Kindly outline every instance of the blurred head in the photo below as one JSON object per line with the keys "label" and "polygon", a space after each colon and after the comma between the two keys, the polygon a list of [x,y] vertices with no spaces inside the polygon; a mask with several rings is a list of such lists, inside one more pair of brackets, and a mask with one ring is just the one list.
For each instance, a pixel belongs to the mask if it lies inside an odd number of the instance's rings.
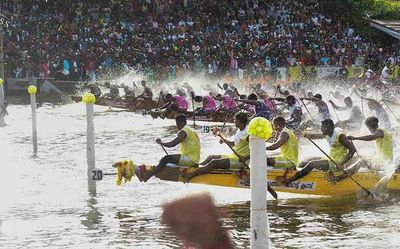
{"label": "blurred head", "polygon": [[285,118],[281,116],[278,116],[273,119],[273,128],[278,131],[281,131],[285,126]]}
{"label": "blurred head", "polygon": [[313,97],[313,93],[310,91],[308,92],[307,93],[307,97],[309,98]]}
{"label": "blurred head", "polygon": [[315,98],[322,100],[322,98],[321,94],[315,94],[314,97]]}
{"label": "blurred head", "polygon": [[166,93],[165,99],[167,100],[169,100],[173,99],[173,98],[172,94],[168,93],[167,95]]}
{"label": "blurred head", "polygon": [[333,95],[335,98],[339,98],[340,96],[340,92],[339,91],[335,91],[333,94]]}
{"label": "blurred head", "polygon": [[243,130],[246,126],[248,121],[248,117],[246,113],[244,112],[238,112],[235,116],[235,126],[241,130]]}
{"label": "blurred head", "polygon": [[381,104],[375,100],[371,99],[369,99],[367,103],[368,107],[370,110],[374,110],[379,107],[381,106]]}
{"label": "blurred head", "polygon": [[371,133],[372,133],[376,131],[377,128],[378,130],[379,124],[379,119],[377,117],[371,116],[373,117],[369,117],[365,120],[365,124]]}
{"label": "blurred head", "polygon": [[291,93],[287,90],[286,90],[282,93],[286,96],[289,96],[290,94]]}
{"label": "blurred head", "polygon": [[179,130],[181,129],[187,124],[186,117],[184,114],[179,114],[177,115],[176,115],[175,119],[176,125]]}
{"label": "blurred head", "polygon": [[141,83],[144,88],[146,85],[146,81],[144,80],[142,80]]}
{"label": "blurred head", "polygon": [[199,103],[203,101],[203,98],[200,96],[195,96],[195,99],[194,97],[195,102],[198,102]]}
{"label": "blurred head", "polygon": [[290,95],[286,97],[286,101],[289,106],[292,106],[296,104],[296,100],[294,96],[292,95]]}
{"label": "blurred head", "polygon": [[223,84],[223,89],[226,90],[227,90],[228,86],[228,84],[226,83]]}
{"label": "blurred head", "polygon": [[257,99],[257,98],[256,94],[252,93],[254,94],[250,94],[247,98],[249,100],[256,101]]}
{"label": "blurred head", "polygon": [[353,104],[351,97],[346,97],[344,100],[344,102],[346,106],[346,107],[350,108],[354,105]]}
{"label": "blurred head", "polygon": [[223,96],[221,94],[217,94],[215,97],[215,99],[219,101],[223,101]]}
{"label": "blurred head", "polygon": [[330,119],[326,119],[321,122],[322,126],[321,124],[321,132],[325,135],[331,136],[333,133],[335,127],[334,122]]}

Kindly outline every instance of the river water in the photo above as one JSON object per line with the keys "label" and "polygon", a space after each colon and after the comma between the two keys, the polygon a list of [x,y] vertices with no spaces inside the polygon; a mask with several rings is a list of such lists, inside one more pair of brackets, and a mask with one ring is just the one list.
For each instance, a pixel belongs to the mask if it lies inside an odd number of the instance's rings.
{"label": "river water", "polygon": [[[103,180],[97,183],[97,196],[90,196],[87,191],[86,130],[85,106],[81,104],[45,105],[38,109],[38,127],[39,151],[35,158],[32,153],[30,107],[25,105],[10,105],[6,121],[8,126],[0,129],[0,248],[180,248],[181,243],[161,222],[161,205],[165,202],[196,192],[210,192],[218,206],[230,213],[224,220],[224,225],[229,229],[237,248],[249,248],[249,206],[250,194],[249,190],[166,182],[154,178],[145,184],[135,180],[118,188],[115,183],[115,176],[105,176]],[[380,203],[361,201],[355,197],[338,199],[280,194],[277,201],[268,196],[268,213],[272,248],[400,248],[400,203],[395,198]],[[177,134],[172,120],[156,120],[133,113],[107,112],[105,108],[95,106],[96,166],[106,172],[112,172],[111,164],[117,160],[128,158],[140,163],[156,163],[165,153],[154,141],[158,136],[167,140]],[[202,144],[202,158],[209,154],[228,153],[229,149],[219,143],[212,135],[200,133]],[[302,142],[302,157],[317,152],[305,142]],[[363,153],[369,153],[372,146],[363,146]],[[320,141],[321,146],[327,150],[326,142]]]}

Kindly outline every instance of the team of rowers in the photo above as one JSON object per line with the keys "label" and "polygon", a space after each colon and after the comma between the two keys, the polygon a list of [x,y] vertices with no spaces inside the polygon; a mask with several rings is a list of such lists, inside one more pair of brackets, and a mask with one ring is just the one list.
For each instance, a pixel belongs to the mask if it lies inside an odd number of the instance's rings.
{"label": "team of rowers", "polygon": [[[385,165],[393,161],[393,139],[387,130],[380,127],[378,118],[374,117],[366,118],[365,123],[371,134],[360,136],[347,135],[342,129],[336,127],[332,119],[326,119],[321,122],[321,133],[304,134],[304,136],[312,139],[325,138],[330,146],[329,158],[310,157],[303,161],[299,162],[299,146],[298,139],[292,130],[286,126],[286,119],[281,116],[276,116],[272,121],[274,130],[277,134],[277,140],[265,148],[270,151],[280,150],[279,155],[266,158],[268,165],[275,168],[291,170],[297,167],[303,168],[292,177],[279,179],[283,184],[287,185],[307,175],[314,169],[318,169],[328,172],[329,180],[335,183],[357,172],[360,167],[365,167],[369,168],[377,163]],[[235,124],[237,131],[232,141],[229,141],[225,138],[221,138],[220,143],[228,143],[236,153],[225,155],[210,155],[204,160],[200,162],[200,141],[197,132],[189,127],[185,115],[181,114],[176,115],[175,119],[178,130],[177,136],[169,142],[164,142],[159,138],[155,142],[165,147],[174,147],[180,144],[180,153],[167,155],[162,158],[157,166],[150,172],[140,174],[139,180],[146,181],[163,170],[169,163],[189,167],[196,167],[195,171],[184,175],[185,182],[189,182],[194,177],[208,173],[215,169],[230,169],[239,170],[245,168],[250,158],[248,126],[248,115],[242,111],[235,115]],[[377,150],[373,158],[368,159],[355,156],[356,150],[352,140],[375,141]]]}
{"label": "team of rowers", "polygon": [[[293,177],[278,179],[285,185],[302,178],[308,174],[314,169],[322,170],[328,172],[328,179],[335,183],[355,173],[362,167],[370,168],[375,167],[383,167],[393,162],[393,139],[390,133],[391,123],[388,114],[381,103],[374,99],[365,97],[363,89],[356,87],[349,96],[345,97],[338,91],[331,93],[336,100],[344,103],[344,106],[337,105],[333,100],[329,100],[338,120],[336,123],[333,122],[328,105],[322,98],[322,94],[305,93],[301,91],[299,95],[306,95],[299,98],[278,86],[277,91],[281,96],[270,97],[260,84],[252,88],[252,92],[246,98],[238,93],[237,89],[225,84],[221,87],[222,94],[215,91],[209,85],[204,89],[210,93],[206,96],[197,96],[188,84],[184,84],[183,88],[178,87],[175,95],[161,91],[159,99],[163,99],[164,104],[158,108],[158,116],[165,117],[175,114],[175,119],[178,130],[177,136],[167,143],[157,138],[156,143],[169,148],[180,145],[180,154],[170,154],[163,157],[151,172],[142,172],[139,177],[141,181],[146,181],[160,172],[169,164],[196,168],[194,172],[184,174],[185,183],[194,177],[208,173],[215,169],[229,169],[240,170],[247,167],[250,157],[248,126],[249,120],[254,117],[263,117],[272,121],[274,131],[276,135],[272,144],[267,145],[266,150],[280,150],[279,155],[266,157],[267,165],[277,168],[290,170],[301,168]],[[194,102],[200,102],[203,106],[193,110],[198,115],[211,115],[217,113],[232,113],[237,131],[232,141],[222,137],[219,143],[227,143],[235,152],[227,155],[211,155],[200,161],[200,141],[197,132],[187,125],[188,96]],[[299,145],[298,140],[300,134],[309,139],[326,139],[330,147],[329,158],[312,157],[299,161]],[[353,140],[374,141],[376,145],[376,152],[372,158],[363,158],[357,155]],[[353,102],[351,95],[354,93],[366,102],[369,110],[375,114],[365,119],[363,110]],[[355,131],[360,129],[364,122],[371,134],[360,136],[348,135],[346,131]],[[146,82],[142,81],[143,93],[135,98],[151,99],[153,95],[150,88],[146,86]],[[339,120],[336,111],[349,111],[349,118],[345,120]],[[321,132],[313,133],[301,132],[311,125],[319,128]],[[309,120],[304,123],[303,106],[309,114]],[[312,115],[309,109],[314,106],[317,110],[316,115]],[[286,118],[282,115],[284,107],[289,110]],[[216,101],[222,102],[218,107]]]}

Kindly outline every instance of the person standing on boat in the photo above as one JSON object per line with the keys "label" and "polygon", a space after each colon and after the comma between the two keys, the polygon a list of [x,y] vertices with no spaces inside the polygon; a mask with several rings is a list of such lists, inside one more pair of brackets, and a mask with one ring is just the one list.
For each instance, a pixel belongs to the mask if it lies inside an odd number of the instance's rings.
{"label": "person standing on boat", "polygon": [[[279,179],[284,185],[288,185],[293,182],[306,176],[314,169],[322,170],[328,172],[329,179],[334,183],[343,179],[357,172],[361,165],[367,161],[363,160],[360,160],[354,157],[356,150],[354,146],[343,131],[335,126],[331,119],[322,120],[321,130],[322,134],[306,134],[303,136],[313,139],[321,139],[325,137],[330,147],[329,157],[335,162],[333,162],[326,158],[314,157],[307,159],[299,164],[299,168],[304,168],[292,177],[287,179]],[[346,173],[341,173],[343,169]]]}
{"label": "person standing on boat", "polygon": [[170,148],[180,145],[180,153],[167,155],[162,158],[157,166],[153,168],[151,172],[146,173],[144,176],[140,176],[140,180],[146,182],[153,176],[161,172],[165,168],[168,163],[175,164],[180,166],[197,167],[199,163],[200,157],[200,142],[199,137],[196,131],[187,126],[187,122],[185,114],[178,114],[175,118],[176,125],[178,129],[177,135],[172,141],[168,142],[163,142],[160,138],[156,139],[156,143],[160,144],[160,145],[165,147]]}
{"label": "person standing on boat", "polygon": [[362,123],[364,119],[364,116],[359,106],[358,105],[354,105],[352,100],[351,97],[346,97],[344,100],[346,107],[340,107],[335,104],[332,100],[328,100],[332,105],[333,108],[337,110],[344,111],[348,110],[350,112],[350,116],[349,119],[345,120],[339,121],[338,120],[335,126],[343,129],[347,129],[358,130],[362,127]]}
{"label": "person standing on boat", "polygon": [[249,137],[247,124],[248,120],[247,114],[244,112],[240,112],[235,115],[235,125],[238,130],[237,131],[234,138],[234,141],[220,140],[220,144],[226,142],[236,152],[228,155],[211,155],[206,158],[200,165],[205,165],[193,172],[185,175],[185,182],[188,182],[194,177],[208,173],[215,169],[240,169],[247,166],[246,164],[250,158]]}
{"label": "person standing on boat", "polygon": [[368,117],[365,122],[367,127],[371,133],[370,135],[358,136],[359,137],[353,136],[347,136],[350,140],[373,141],[375,141],[377,153],[372,160],[376,165],[376,163],[381,164],[383,160],[384,164],[385,163],[393,161],[393,141],[392,137],[387,130],[379,127],[379,119],[376,117]]}
{"label": "person standing on boat", "polygon": [[253,117],[261,117],[265,118],[269,120],[270,118],[270,111],[264,101],[262,101],[258,100],[257,95],[253,93],[248,96],[247,100],[236,99],[238,100],[235,101],[241,102],[252,105],[256,108],[255,109]]}
{"label": "person standing on boat", "polygon": [[205,97],[197,96],[194,98],[195,102],[199,103],[203,102],[202,103],[203,106],[195,110],[195,114],[198,115],[207,115],[215,113],[215,112],[217,108],[216,103],[213,97],[209,96],[203,96]]}
{"label": "person standing on boat", "polygon": [[142,98],[140,99],[147,100],[152,100],[153,94],[151,88],[146,85],[146,81],[144,80],[142,80],[141,83],[144,89],[144,92],[136,97],[138,98],[136,99]]}
{"label": "person standing on boat", "polygon": [[298,157],[298,141],[294,133],[290,129],[286,128],[286,123],[284,117],[278,116],[273,119],[273,127],[277,134],[279,134],[279,137],[277,141],[269,146],[266,147],[266,150],[275,150],[280,148],[280,154],[277,156],[267,158],[267,165],[277,168],[291,169],[296,168],[299,162]]}

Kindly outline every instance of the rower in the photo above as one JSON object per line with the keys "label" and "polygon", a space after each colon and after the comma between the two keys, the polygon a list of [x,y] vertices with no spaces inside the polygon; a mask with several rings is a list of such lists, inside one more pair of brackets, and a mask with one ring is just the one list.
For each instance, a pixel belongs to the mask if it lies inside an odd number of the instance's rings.
{"label": "rower", "polygon": [[293,95],[290,95],[286,97],[286,102],[288,106],[289,110],[289,117],[287,121],[286,122],[286,127],[292,130],[297,130],[300,126],[300,124],[302,120],[303,115],[302,113],[302,109],[300,105],[296,99]]}
{"label": "rower", "polygon": [[386,162],[393,162],[393,141],[392,137],[387,130],[379,127],[379,119],[376,117],[369,117],[365,120],[365,124],[371,133],[370,135],[358,136],[359,137],[351,136],[347,136],[350,140],[373,141],[375,141],[377,153],[373,158],[373,163],[378,163],[383,161]]}
{"label": "rower", "polygon": [[217,112],[224,112],[222,113],[229,112],[233,112],[237,109],[237,105],[233,98],[232,98],[228,95],[222,96],[221,94],[217,94],[214,98],[213,96],[214,99],[221,102],[220,106],[218,107]]}
{"label": "rower", "polygon": [[135,93],[129,86],[125,85],[124,84],[123,88],[125,96],[126,102],[127,100],[128,104],[130,104],[134,103],[136,99],[135,97]]}
{"label": "rower", "polygon": [[234,89],[233,89],[226,83],[223,84],[223,88],[224,92],[223,95],[228,95],[233,98],[237,98],[238,97]]}
{"label": "rower", "polygon": [[321,94],[315,94],[314,96],[305,98],[299,98],[302,100],[307,100],[311,101],[315,103],[318,109],[318,121],[320,122],[326,119],[330,119],[330,114],[328,105],[322,100],[322,98]]}
{"label": "rower", "polygon": [[375,112],[375,114],[379,121],[381,121],[382,125],[385,129],[390,129],[391,127],[391,122],[388,114],[384,108],[383,108],[382,104],[375,100],[374,99],[366,98],[367,102],[367,105],[370,110]]}
{"label": "rower", "polygon": [[194,89],[186,82],[184,82],[183,85],[183,87],[186,91],[185,95],[187,95],[184,97],[188,96],[193,92],[194,94]]}
{"label": "rower", "polygon": [[358,105],[354,105],[352,100],[351,97],[346,97],[344,100],[346,107],[340,107],[335,104],[332,100],[329,100],[329,101],[334,109],[341,111],[346,111],[346,110],[350,112],[350,116],[349,119],[345,120],[339,121],[334,126],[339,127],[343,129],[349,129],[358,130],[362,127],[362,123],[364,119],[364,116],[360,109]]}
{"label": "rower", "polygon": [[265,118],[269,120],[270,118],[270,110],[262,100],[258,100],[257,95],[253,93],[248,96],[247,100],[243,100],[239,99],[235,101],[241,102],[252,105],[255,107],[254,115],[251,117],[261,117]]}
{"label": "rower", "polygon": [[188,104],[185,98],[181,96],[177,95],[178,96],[172,96],[172,94],[167,94],[165,97],[165,99],[166,103],[159,109],[165,109],[164,113],[156,114],[155,118],[158,114],[163,120],[166,116],[167,118],[172,112],[183,113],[187,112],[188,106]]}
{"label": "rower", "polygon": [[208,115],[216,112],[216,108],[217,110],[216,103],[213,97],[209,96],[203,96],[205,97],[197,96],[194,99],[194,101],[198,103],[202,103],[202,107],[198,108],[194,111],[196,115]]}
{"label": "rower", "polygon": [[144,175],[140,180],[146,182],[154,175],[159,173],[164,170],[168,163],[173,164],[181,166],[193,167],[197,167],[200,159],[200,142],[198,134],[192,129],[187,126],[187,122],[185,114],[178,114],[175,118],[176,125],[178,129],[177,135],[172,141],[168,142],[163,142],[159,137],[155,142],[165,147],[170,148],[174,147],[180,144],[180,153],[167,155],[162,158],[157,166],[152,169],[152,171]]}
{"label": "rower", "polygon": [[295,169],[299,162],[298,157],[298,141],[295,135],[292,131],[285,127],[285,120],[283,116],[278,116],[273,119],[273,127],[277,134],[279,134],[279,137],[277,141],[271,145],[266,147],[266,150],[275,150],[280,148],[280,154],[277,156],[267,158],[267,165],[274,167],[274,168]]}
{"label": "rower", "polygon": [[90,83],[88,86],[88,87],[90,91],[90,93],[92,93],[95,97],[97,101],[101,96],[102,94],[102,92],[97,84],[93,83]]}
{"label": "rower", "polygon": [[283,91],[280,85],[277,85],[277,91],[282,95],[285,97],[288,97],[290,94],[291,93],[287,90],[285,90]]}
{"label": "rower", "polygon": [[144,80],[142,80],[141,83],[144,89],[144,92],[136,97],[138,98],[136,99],[142,98],[140,99],[147,100],[152,100],[153,94],[151,89],[146,85],[146,81]]}
{"label": "rower", "polygon": [[[259,83],[254,89],[254,93],[261,99],[262,99],[269,110],[270,112],[270,116],[274,117],[275,116],[277,115],[277,106],[273,100],[268,95],[266,91],[261,90],[261,86]],[[260,87],[258,87],[259,85]]]}
{"label": "rower", "polygon": [[118,100],[120,96],[119,94],[119,90],[117,86],[115,85],[111,85],[110,88],[110,92],[109,97],[110,95],[111,100]]}
{"label": "rower", "polygon": [[[355,174],[364,162],[365,164],[365,160],[358,160],[357,158],[353,157],[356,150],[354,146],[343,131],[335,126],[331,119],[327,119],[321,122],[321,130],[322,134],[306,134],[303,136],[313,139],[321,139],[325,137],[330,146],[330,151],[329,156],[335,163],[325,158],[313,157],[300,162],[299,167],[303,169],[295,174],[293,177],[286,179],[281,179],[281,181],[284,185],[288,185],[293,182],[308,175],[313,169],[316,169],[328,172],[329,179],[334,183],[344,179],[350,175]],[[341,174],[341,168],[346,172]]]}
{"label": "rower", "polygon": [[[237,153],[233,153],[229,155],[211,155],[206,158],[200,165],[205,165],[193,172],[185,175],[185,182],[188,182],[194,177],[208,173],[215,169],[241,169],[246,166],[246,164],[250,158],[249,137],[247,124],[248,120],[247,114],[243,112],[240,112],[235,115],[235,125],[238,129],[236,133],[233,141],[226,141],[233,149]],[[221,138],[220,143],[224,142]]]}

